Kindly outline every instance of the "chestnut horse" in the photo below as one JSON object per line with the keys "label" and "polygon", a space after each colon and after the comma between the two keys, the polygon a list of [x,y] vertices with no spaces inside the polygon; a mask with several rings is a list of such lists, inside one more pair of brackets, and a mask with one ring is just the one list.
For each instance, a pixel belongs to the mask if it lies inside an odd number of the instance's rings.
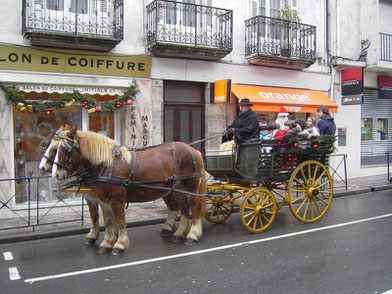
{"label": "chestnut horse", "polygon": [[[93,245],[98,238],[100,232],[99,217],[98,202],[93,196],[89,195],[92,192],[85,192],[85,199],[88,206],[90,215],[91,223],[91,227],[86,237],[84,244],[89,245]],[[39,164],[39,168],[42,174],[44,174],[52,171],[52,167],[56,154],[60,138],[59,137],[63,131],[71,129],[69,125],[65,125],[60,127],[56,132],[50,143],[47,148]],[[101,207],[102,212],[105,220],[105,207]]]}
{"label": "chestnut horse", "polygon": [[[168,218],[160,235],[169,235],[174,231],[178,209],[182,213],[178,228],[173,234],[172,240],[176,242],[184,240],[185,244],[191,244],[198,241],[202,235],[202,224],[201,220],[204,215],[204,197],[199,197],[205,193],[205,169],[201,153],[188,145],[180,142],[175,142],[140,151],[132,151],[126,147],[117,145],[116,141],[98,133],[78,131],[75,125],[71,130],[62,131],[60,138],[52,171],[52,176],[55,180],[63,181],[70,175],[78,174],[84,177],[83,183],[91,189],[91,195],[100,203],[101,207],[106,206],[111,213],[107,218],[111,219],[105,224],[111,235],[100,244],[100,250],[112,250],[112,254],[116,255],[121,253],[129,247],[129,239],[126,231],[124,210],[127,202],[143,202],[152,201],[163,197],[168,207]],[[190,221],[190,213],[192,213],[192,221]]]}

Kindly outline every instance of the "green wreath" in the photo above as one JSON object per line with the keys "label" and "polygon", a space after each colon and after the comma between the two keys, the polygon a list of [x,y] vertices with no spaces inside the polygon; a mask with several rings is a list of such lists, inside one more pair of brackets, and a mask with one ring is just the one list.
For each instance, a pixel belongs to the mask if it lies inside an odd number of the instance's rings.
{"label": "green wreath", "polygon": [[34,113],[45,112],[50,113],[62,108],[71,106],[74,103],[80,103],[82,108],[88,109],[89,114],[96,111],[98,112],[111,113],[125,105],[133,104],[135,97],[140,91],[135,82],[131,86],[124,90],[123,94],[112,100],[102,101],[98,101],[85,94],[81,94],[79,91],[75,90],[71,93],[64,93],[54,100],[44,101],[38,101],[26,100],[24,96],[18,92],[21,91],[14,86],[7,87],[1,84],[0,87],[3,91],[7,102],[17,107],[21,111],[26,111]]}

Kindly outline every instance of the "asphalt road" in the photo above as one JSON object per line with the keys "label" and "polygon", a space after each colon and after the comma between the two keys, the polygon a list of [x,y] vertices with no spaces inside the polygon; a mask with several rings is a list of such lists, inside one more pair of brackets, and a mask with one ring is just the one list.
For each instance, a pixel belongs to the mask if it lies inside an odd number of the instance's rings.
{"label": "asphalt road", "polygon": [[0,245],[0,293],[117,293],[302,293],[388,293],[392,293],[392,190],[335,198],[324,219],[312,224],[303,224],[297,221],[286,206],[281,209],[269,230],[259,234],[251,234],[242,226],[240,214],[233,214],[227,222],[217,225],[204,221],[204,236],[198,244],[190,246],[176,244],[159,236],[162,225],[136,227],[128,230],[131,241],[131,248],[120,257],[97,253],[98,246],[83,246],[84,235]]}

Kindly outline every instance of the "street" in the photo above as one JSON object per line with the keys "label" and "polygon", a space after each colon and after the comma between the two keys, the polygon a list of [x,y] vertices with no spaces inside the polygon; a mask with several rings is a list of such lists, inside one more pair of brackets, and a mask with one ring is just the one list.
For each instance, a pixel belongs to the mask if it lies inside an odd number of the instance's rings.
{"label": "street", "polygon": [[267,231],[259,234],[252,234],[243,227],[239,213],[234,213],[224,224],[213,224],[203,219],[203,236],[198,244],[187,246],[159,237],[162,224],[128,229],[131,245],[123,255],[97,254],[98,246],[86,246],[82,244],[85,236],[81,235],[1,245],[0,274],[1,293],[179,293],[368,293],[392,293],[392,266],[391,262],[392,244],[392,190],[382,191],[333,199],[331,206],[325,217],[316,223],[304,224],[297,221],[286,205],[279,211],[273,224]]}

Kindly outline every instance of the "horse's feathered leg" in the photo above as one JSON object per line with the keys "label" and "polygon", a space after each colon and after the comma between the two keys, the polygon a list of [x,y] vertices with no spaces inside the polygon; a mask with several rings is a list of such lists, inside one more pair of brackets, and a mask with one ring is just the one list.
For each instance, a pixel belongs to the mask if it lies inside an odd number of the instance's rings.
{"label": "horse's feathered leg", "polygon": [[[188,245],[198,241],[202,235],[202,218],[204,217],[205,199],[204,197],[196,196],[188,196],[188,200],[190,208],[192,215],[192,224],[188,233],[185,239],[184,243]],[[205,170],[203,169],[198,188],[196,192],[200,195],[204,195],[206,192]]]}
{"label": "horse's feathered leg", "polygon": [[184,239],[188,232],[190,223],[189,212],[188,215],[181,214],[181,216],[178,228],[174,233],[172,239],[173,242],[178,242],[184,240]]}
{"label": "horse's feathered leg", "polygon": [[118,236],[117,241],[113,246],[112,255],[117,255],[123,253],[129,246],[130,241],[126,230],[125,219],[125,205],[126,196],[120,197],[123,195],[111,195],[112,199],[116,199],[111,202],[111,206],[113,211],[115,225],[116,227]]}
{"label": "horse's feathered leg", "polygon": [[177,217],[177,212],[179,208],[177,203],[173,195],[169,195],[162,198],[167,206],[168,211],[168,215],[166,221],[160,234],[163,237],[167,237],[172,236],[174,230],[176,225]]}
{"label": "horse's feathered leg", "polygon": [[114,222],[114,218],[112,208],[106,204],[102,203],[101,202],[101,207],[104,221],[105,225],[105,236],[104,240],[100,243],[99,248],[100,246],[99,252],[102,253],[112,250],[113,246],[117,240],[117,232],[116,227]]}
{"label": "horse's feathered leg", "polygon": [[99,221],[99,217],[98,202],[88,195],[86,195],[85,198],[86,201],[88,206],[91,220],[91,227],[89,232],[86,237],[84,244],[87,245],[91,245],[95,244],[95,241],[98,240],[100,231]]}

